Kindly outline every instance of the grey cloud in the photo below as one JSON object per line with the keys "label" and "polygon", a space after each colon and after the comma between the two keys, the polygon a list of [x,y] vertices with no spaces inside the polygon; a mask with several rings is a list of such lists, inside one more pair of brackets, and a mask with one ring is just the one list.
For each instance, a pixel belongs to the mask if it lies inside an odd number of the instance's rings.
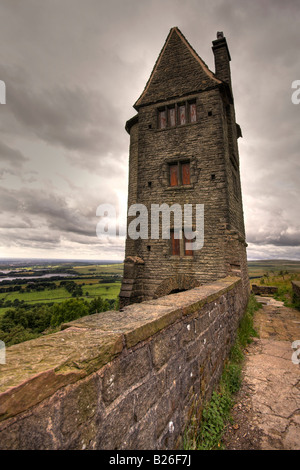
{"label": "grey cloud", "polygon": [[286,232],[278,235],[278,236],[271,234],[266,234],[263,236],[256,235],[252,235],[248,236],[248,242],[257,245],[268,245],[292,247],[300,247],[300,232],[291,234]]}
{"label": "grey cloud", "polygon": [[71,89],[62,86],[49,90],[42,90],[26,89],[24,84],[14,90],[12,83],[8,99],[10,108],[16,120],[23,124],[28,130],[39,138],[54,145],[60,145],[66,149],[78,152],[98,154],[116,149],[121,150],[120,139],[114,139],[115,129],[121,126],[118,110],[98,91],[86,90],[79,87]]}
{"label": "grey cloud", "polygon": [[[231,64],[237,119],[243,130],[243,140],[239,139],[246,227],[249,257],[299,257],[298,236],[300,232],[298,206],[300,187],[299,145],[299,106],[291,104],[291,82],[299,78],[299,0],[242,2],[235,0],[191,0],[184,2],[177,0],[154,0],[149,3],[138,0],[113,0],[106,2],[95,0],[53,0],[17,2],[12,0],[0,6],[2,22],[0,34],[3,60],[0,66],[0,77],[7,83],[7,104],[1,107],[0,131],[6,144],[11,146],[11,156],[0,150],[1,171],[0,215],[4,224],[1,232],[4,246],[9,243],[16,223],[14,237],[17,244],[20,223],[24,229],[18,242],[28,253],[40,248],[68,250],[67,242],[99,259],[100,252],[110,259],[112,253],[121,253],[123,240],[100,240],[95,237],[96,209],[98,203],[115,201],[114,190],[121,189],[126,199],[129,138],[124,129],[125,120],[133,116],[132,105],[141,93],[170,28],[177,25],[213,71],[214,67],[210,46],[217,30],[223,30],[228,42],[232,58]],[[34,172],[37,159],[49,170],[49,187]],[[64,154],[66,162],[62,168],[49,168],[49,160],[58,151]],[[89,172],[91,179],[84,185],[74,168]],[[57,188],[57,174],[65,178],[66,186]],[[21,147],[24,142],[32,151],[32,155]],[[42,154],[46,144],[49,152]],[[23,163],[23,172],[18,171]],[[15,184],[13,192],[11,181]]]}
{"label": "grey cloud", "polygon": [[[17,191],[6,191],[0,188],[0,196],[2,203],[3,214],[7,219],[14,220],[15,228],[33,229],[41,233],[41,238],[45,236],[44,240],[51,239],[51,234],[55,233],[67,237],[72,240],[76,237],[76,242],[88,244],[93,243],[100,243],[96,236],[96,226],[100,219],[96,215],[97,204],[91,197],[91,205],[76,206],[67,202],[66,198],[50,192],[43,192],[24,189]],[[28,231],[26,236],[17,230],[16,237],[22,239],[32,237],[32,232]],[[12,224],[8,223],[4,221],[0,226],[5,229],[12,228]]]}
{"label": "grey cloud", "polygon": [[0,162],[5,162],[12,166],[20,165],[29,160],[18,150],[14,149],[11,147],[2,142],[0,142]]}

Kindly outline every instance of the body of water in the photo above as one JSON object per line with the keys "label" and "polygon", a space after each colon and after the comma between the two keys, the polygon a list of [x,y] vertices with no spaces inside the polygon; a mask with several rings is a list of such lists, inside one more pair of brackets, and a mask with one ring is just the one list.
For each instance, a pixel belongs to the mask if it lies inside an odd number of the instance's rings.
{"label": "body of water", "polygon": [[78,277],[74,274],[61,274],[57,273],[55,274],[46,274],[39,276],[20,276],[8,277],[0,278],[0,283],[4,281],[10,281],[20,279],[28,279],[29,282],[32,279],[39,279],[55,277]]}

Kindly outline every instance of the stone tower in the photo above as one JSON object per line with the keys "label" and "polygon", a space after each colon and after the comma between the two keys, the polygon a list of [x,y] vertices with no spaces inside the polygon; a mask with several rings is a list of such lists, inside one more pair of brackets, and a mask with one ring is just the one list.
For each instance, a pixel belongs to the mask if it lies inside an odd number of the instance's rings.
{"label": "stone tower", "polygon": [[[178,28],[174,27],[170,31],[143,92],[134,105],[137,114],[125,124],[130,137],[128,208],[135,204],[143,204],[148,210],[149,237],[133,239],[127,234],[123,281],[120,296],[120,306],[155,298],[175,292],[192,288],[229,275],[241,276],[244,288],[249,291],[244,223],[239,166],[239,157],[237,140],[241,135],[241,129],[236,122],[230,70],[230,53],[223,33],[218,33],[212,48],[215,60],[215,74],[211,71],[191,46]],[[183,208],[185,204],[204,204],[204,243],[201,249],[191,251],[183,229],[182,235],[173,235],[177,232],[176,219],[171,217],[170,239],[153,239],[150,234],[152,204],[178,204]],[[127,221],[127,226],[137,217],[131,214]],[[191,230],[195,230],[195,215],[194,210]]]}

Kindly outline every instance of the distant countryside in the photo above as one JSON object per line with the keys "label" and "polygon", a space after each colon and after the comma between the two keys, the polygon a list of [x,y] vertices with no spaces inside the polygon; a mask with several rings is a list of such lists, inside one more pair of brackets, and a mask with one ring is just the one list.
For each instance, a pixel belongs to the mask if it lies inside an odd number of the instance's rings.
{"label": "distant countryside", "polygon": [[273,296],[278,300],[283,301],[286,307],[292,307],[300,310],[300,306],[299,299],[297,299],[293,292],[291,281],[300,281],[300,261],[284,260],[265,260],[261,261],[248,261],[248,269],[250,281],[250,285],[255,284],[269,286],[274,286],[278,288],[278,292]]}
{"label": "distant countryside", "polygon": [[[88,315],[118,309],[118,297],[121,285],[123,270],[123,264],[119,262],[64,261],[58,260],[0,260],[0,339],[8,346],[60,330],[61,324]],[[291,285],[291,280],[300,280],[300,261],[276,260],[266,261],[248,261],[250,283],[265,285],[273,285],[278,287],[278,299],[283,300],[287,306],[295,306]]]}
{"label": "distant countryside", "polygon": [[0,340],[4,341],[7,346],[59,330],[61,324],[83,316],[110,310],[118,309],[118,299],[121,283],[123,268],[122,263],[104,262],[93,263],[89,262],[36,261],[6,260],[0,262]]}

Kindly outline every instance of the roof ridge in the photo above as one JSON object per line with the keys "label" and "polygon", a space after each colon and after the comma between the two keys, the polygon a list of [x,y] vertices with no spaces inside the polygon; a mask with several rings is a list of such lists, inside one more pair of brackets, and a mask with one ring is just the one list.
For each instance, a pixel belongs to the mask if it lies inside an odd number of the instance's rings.
{"label": "roof ridge", "polygon": [[134,109],[137,106],[138,102],[139,102],[146,91],[151,81],[153,75],[159,62],[165,48],[170,38],[172,33],[177,27],[172,27],[169,32],[164,44],[160,51],[160,52],[156,60],[153,68],[149,78],[147,81],[143,91],[137,100],[134,105]]}
{"label": "roof ridge", "polygon": [[209,68],[207,65],[197,53],[193,47],[190,44],[179,28],[176,26],[171,28],[163,46],[157,58],[149,78],[145,86],[143,91],[133,106],[136,110],[139,105],[139,103],[147,91],[152,80],[154,74],[159,64],[165,50],[168,44],[173,33],[177,32],[176,33],[181,40],[188,48],[193,56],[198,62],[201,66],[204,71],[209,77],[215,81],[220,84],[222,83]]}
{"label": "roof ridge", "polygon": [[205,61],[201,58],[197,52],[190,43],[185,36],[178,27],[174,27],[177,31],[182,37],[189,47],[194,53],[197,57],[203,64],[206,68],[213,76],[215,79],[221,82],[221,80],[216,77],[215,73],[211,71]]}

